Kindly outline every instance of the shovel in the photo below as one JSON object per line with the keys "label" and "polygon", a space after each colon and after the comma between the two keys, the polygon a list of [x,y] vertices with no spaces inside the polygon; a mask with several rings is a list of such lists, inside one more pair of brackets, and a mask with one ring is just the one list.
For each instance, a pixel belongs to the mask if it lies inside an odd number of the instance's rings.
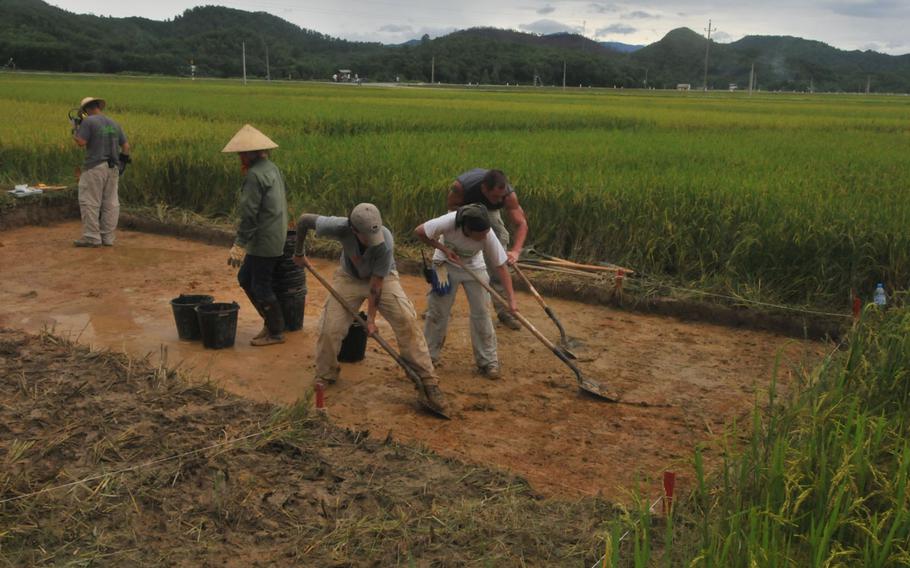
{"label": "shovel", "polygon": [[560,333],[560,339],[559,346],[566,355],[573,360],[578,358],[571,350],[583,347],[582,343],[574,338],[567,337],[563,326],[551,308],[549,307],[533,285],[516,263],[512,267],[518,276],[522,279],[550,319],[554,322]]}
{"label": "shovel", "polygon": [[[551,342],[520,313],[511,314],[563,362],[573,371],[576,376],[579,386],[583,390],[611,402],[619,402],[617,395],[609,391],[602,385],[583,376],[582,372],[572,361],[565,351]],[[505,307],[509,307],[508,302],[486,282],[462,263],[458,261],[457,265],[465,271],[486,290],[490,293],[493,298]]]}
{"label": "shovel", "polygon": [[[445,418],[450,418],[446,410],[431,403],[426,394],[425,387],[421,378],[413,368],[377,332],[371,335],[380,345],[404,370],[406,374],[413,383],[418,392],[418,400],[422,406],[433,413]],[[343,298],[318,272],[307,263],[305,266],[309,271],[333,296],[366,331],[367,323]]]}

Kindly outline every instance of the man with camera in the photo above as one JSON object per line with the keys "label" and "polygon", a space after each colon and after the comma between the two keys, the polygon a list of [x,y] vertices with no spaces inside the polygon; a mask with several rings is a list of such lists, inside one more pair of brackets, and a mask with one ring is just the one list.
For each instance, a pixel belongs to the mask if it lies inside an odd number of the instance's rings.
{"label": "man with camera", "polygon": [[102,112],[106,105],[105,100],[95,97],[86,97],[81,101],[79,116],[74,122],[73,138],[77,144],[86,150],[78,186],[78,194],[82,223],[82,237],[74,242],[74,246],[94,248],[101,246],[113,246],[119,215],[118,182],[126,164],[130,162],[130,145],[121,127]]}

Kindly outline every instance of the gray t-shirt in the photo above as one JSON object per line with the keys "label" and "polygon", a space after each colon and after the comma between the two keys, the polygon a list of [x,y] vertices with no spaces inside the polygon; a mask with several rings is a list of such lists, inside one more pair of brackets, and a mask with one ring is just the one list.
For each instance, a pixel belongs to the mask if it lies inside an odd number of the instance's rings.
{"label": "gray t-shirt", "polygon": [[75,135],[86,141],[83,169],[87,170],[109,160],[119,160],[120,147],[128,141],[119,124],[103,114],[87,116],[82,122]]}
{"label": "gray t-shirt", "polygon": [[[481,188],[483,180],[490,169],[476,168],[463,173],[456,178],[461,185],[464,193],[463,205],[475,203],[480,203],[486,206],[488,210],[493,210],[502,209],[505,204],[504,200],[496,204],[490,202],[483,193]],[[504,199],[510,194],[515,192],[510,183],[507,187]]]}
{"label": "gray t-shirt", "polygon": [[342,245],[343,249],[341,257],[342,266],[346,272],[355,278],[365,280],[375,276],[384,278],[397,269],[394,258],[394,242],[392,234],[386,227],[382,228],[385,241],[377,245],[364,249],[358,240],[350,226],[348,218],[342,217],[319,216],[316,221],[316,236],[337,239]]}

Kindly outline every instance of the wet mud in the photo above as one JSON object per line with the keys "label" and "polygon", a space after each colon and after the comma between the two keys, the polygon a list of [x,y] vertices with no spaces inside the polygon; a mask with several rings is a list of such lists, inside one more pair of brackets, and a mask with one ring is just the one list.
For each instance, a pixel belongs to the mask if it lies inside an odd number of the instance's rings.
{"label": "wet mud", "polygon": [[[683,489],[691,478],[689,465],[696,443],[717,440],[737,422],[741,422],[764,396],[776,371],[778,389],[790,389],[792,368],[811,365],[827,348],[824,344],[790,339],[766,333],[631,313],[564,300],[548,300],[570,335],[584,342],[579,364],[586,376],[603,383],[633,404],[606,403],[579,390],[574,374],[527,331],[514,332],[497,325],[503,379],[490,382],[473,369],[466,300],[461,292],[455,305],[440,369],[441,385],[459,411],[452,421],[440,420],[420,410],[410,383],[389,357],[371,342],[363,362],[343,365],[340,381],[326,390],[329,417],[342,426],[429,447],[442,455],[507,469],[527,478],[536,491],[553,496],[599,495],[626,502],[633,487],[657,493],[663,470],[677,470]],[[69,243],[79,236],[79,223],[70,222],[50,227],[25,227],[0,233],[0,264],[3,268],[0,326],[36,332],[48,327],[83,342],[167,361],[200,378],[208,377],[231,392],[258,401],[290,403],[310,393],[317,323],[327,292],[311,278],[303,330],[289,334],[286,344],[261,348],[248,345],[262,323],[236,283],[236,270],[226,265],[227,248],[168,237],[121,230],[115,248],[75,249]],[[179,339],[169,301],[181,294],[210,294],[219,302],[236,301],[240,306],[236,346],[216,352]],[[519,304],[524,313],[548,338],[558,339],[557,331],[530,295],[520,293]],[[420,277],[402,276],[402,283],[420,313],[426,307],[426,284]],[[329,277],[338,263],[315,259],[317,270]],[[394,343],[394,335],[383,320],[379,331]],[[709,464],[718,457],[710,443],[706,454]]]}

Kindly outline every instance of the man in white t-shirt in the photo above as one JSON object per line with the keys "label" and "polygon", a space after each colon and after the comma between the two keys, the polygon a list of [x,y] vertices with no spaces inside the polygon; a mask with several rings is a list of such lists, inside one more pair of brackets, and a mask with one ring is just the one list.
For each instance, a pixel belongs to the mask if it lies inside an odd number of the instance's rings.
{"label": "man in white t-shirt", "polygon": [[[459,285],[463,286],[469,302],[472,345],[476,364],[484,375],[497,380],[500,376],[496,334],[488,310],[490,299],[488,292],[458,264],[463,265],[488,283],[489,279],[483,255],[488,257],[505,289],[510,311],[514,314],[518,311],[511,279],[506,251],[492,231],[488,210],[481,204],[476,203],[463,206],[442,216],[426,222],[415,229],[415,234],[420,240],[436,249],[433,258],[433,264],[442,283],[429,294],[424,332],[431,358],[438,361],[445,339],[450,313]],[[444,285],[447,278],[450,288]]]}

